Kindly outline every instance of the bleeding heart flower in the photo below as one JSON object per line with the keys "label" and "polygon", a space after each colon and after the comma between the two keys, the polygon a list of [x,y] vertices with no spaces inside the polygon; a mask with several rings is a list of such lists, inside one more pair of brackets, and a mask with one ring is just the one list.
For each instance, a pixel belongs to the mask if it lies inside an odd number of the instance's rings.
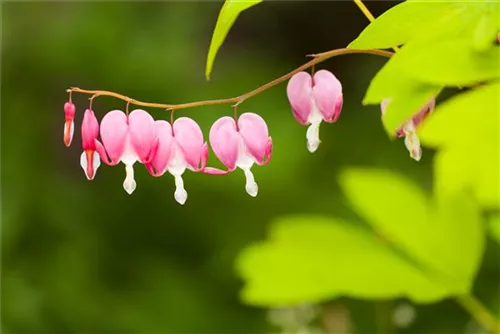
{"label": "bleeding heart flower", "polygon": [[205,167],[208,155],[208,147],[204,140],[202,131],[198,124],[192,119],[185,117],[181,117],[176,120],[172,126],[167,121],[156,121],[155,125],[158,136],[158,147],[151,161],[146,166],[150,174],[157,177],[162,175],[168,170],[170,174],[174,176],[176,188],[174,195],[175,200],[182,205],[187,201],[187,192],[184,188],[184,184],[182,176],[186,169],[194,171],[202,171]]}
{"label": "bleeding heart flower", "polygon": [[82,144],[83,152],[80,159],[80,163],[83,169],[88,180],[92,180],[94,177],[97,170],[100,165],[100,159],[98,154],[96,154],[96,147],[95,142],[98,137],[99,131],[99,123],[92,110],[88,109],[84,113],[81,130],[82,138]]}
{"label": "bleeding heart flower", "polygon": [[95,144],[98,152],[102,160],[109,165],[117,165],[120,161],[125,164],[126,176],[123,184],[124,190],[131,195],[136,188],[133,166],[136,161],[145,164],[150,162],[155,152],[158,143],[154,119],[144,110],[137,109],[133,111],[128,115],[120,110],[114,110],[107,113],[102,120],[100,132],[102,143],[95,139]]}
{"label": "bleeding heart flower", "polygon": [[[417,161],[420,161],[422,154],[422,152],[419,139],[416,133],[417,128],[424,120],[435,108],[435,100],[433,97],[422,109],[421,107],[420,111],[413,115],[411,119],[403,123],[398,129],[394,135],[399,138],[405,137],[405,145],[410,154],[411,158]],[[384,115],[388,106],[390,102],[390,99],[384,99],[381,103],[381,107],[382,115]]]}
{"label": "bleeding heart flower", "polygon": [[65,120],[64,131],[64,137],[63,135],[64,144],[68,147],[70,146],[73,138],[74,130],[74,126],[75,106],[74,104],[70,102],[66,102],[64,105]]}
{"label": "bleeding heart flower", "polygon": [[272,140],[268,133],[267,125],[263,118],[256,114],[252,113],[244,113],[238,119],[237,125],[233,118],[229,117],[223,117],[217,120],[212,126],[210,132],[210,144],[215,154],[228,169],[226,172],[213,168],[205,168],[203,172],[211,174],[218,174],[232,172],[238,167],[243,170],[246,178],[246,190],[249,195],[255,197],[258,192],[258,186],[250,169],[255,162],[259,165],[264,165],[269,162],[272,154]]}
{"label": "bleeding heart flower", "polygon": [[319,134],[319,126],[322,121],[332,123],[336,122],[340,114],[342,108],[343,102],[342,86],[339,80],[330,72],[326,70],[321,70],[315,73],[313,77],[307,72],[300,72],[294,75],[289,81],[287,87],[287,95],[292,108],[293,114],[300,124],[306,125],[310,125],[306,133],[307,143],[307,147],[310,152],[316,151],[320,143]]}

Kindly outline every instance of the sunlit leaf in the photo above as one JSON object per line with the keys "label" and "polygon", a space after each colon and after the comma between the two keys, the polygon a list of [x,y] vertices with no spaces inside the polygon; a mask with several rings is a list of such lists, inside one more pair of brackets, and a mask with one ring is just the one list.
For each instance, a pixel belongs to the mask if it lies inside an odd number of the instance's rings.
{"label": "sunlit leaf", "polygon": [[399,45],[414,41],[433,41],[450,38],[457,37],[472,41],[475,46],[482,46],[486,39],[492,39],[491,21],[498,23],[499,3],[494,1],[429,1],[409,0],[395,6],[384,13],[368,26],[364,30],[349,46],[353,48],[389,48],[395,45]]}
{"label": "sunlit leaf", "polygon": [[391,103],[387,106],[385,114],[383,118],[384,125],[387,131],[392,134],[406,121],[408,120],[430,101],[429,100],[437,96],[441,90],[441,86],[428,84],[410,77],[404,73],[398,62],[393,60],[397,55],[389,60],[386,64],[375,76],[372,80],[364,98],[363,104],[380,104],[384,99],[391,98]]}
{"label": "sunlit leaf", "polygon": [[[343,189],[356,211],[378,231],[384,235],[391,242],[428,270],[429,275],[438,281],[447,282],[454,291],[467,292],[472,282],[480,261],[483,249],[483,234],[478,207],[468,198],[453,194],[447,197],[442,197],[426,207],[425,198],[421,190],[408,180],[388,171],[380,170],[348,170],[342,175],[341,182]],[[465,242],[468,246],[466,250],[462,249]]]}
{"label": "sunlit leaf", "polygon": [[445,197],[460,191],[467,191],[473,194],[475,198],[481,205],[484,209],[496,209],[500,208],[500,170],[500,145],[496,143],[460,146],[452,148],[446,148],[439,151],[434,160],[434,187],[437,195],[441,197]]}
{"label": "sunlit leaf", "polygon": [[500,214],[495,214],[490,217],[489,224],[489,230],[490,234],[496,241],[500,243]]}
{"label": "sunlit leaf", "polygon": [[273,224],[268,241],[250,246],[241,253],[238,259],[238,271],[245,280],[245,286],[242,292],[242,297],[246,303],[263,306],[277,306],[298,304],[305,302],[320,301],[341,296],[348,296],[360,298],[388,298],[409,297],[422,302],[431,302],[448,294],[447,287],[430,281],[418,268],[413,266],[393,251],[384,241],[365,229],[334,219],[312,216],[300,216],[280,219]]}
{"label": "sunlit leaf", "polygon": [[420,81],[436,85],[459,86],[463,86],[473,84],[484,81],[500,78],[500,48],[496,47],[491,47],[487,50],[482,52],[475,51],[466,40],[460,39],[448,40],[430,44],[426,42],[422,43],[412,43],[400,50],[391,60],[408,75]]}
{"label": "sunlit leaf", "polygon": [[471,286],[483,253],[484,233],[478,209],[470,199],[460,195],[431,202],[424,193],[410,181],[386,171],[349,170],[342,175],[341,184],[353,206],[373,227],[376,233],[359,225],[354,225],[337,219],[314,216],[299,216],[283,218],[273,224],[267,240],[250,246],[241,253],[238,259],[238,271],[246,282],[242,294],[246,303],[263,306],[278,306],[321,301],[342,296],[367,299],[407,297],[416,302],[434,302],[446,297],[467,293]]}
{"label": "sunlit leaf", "polygon": [[209,80],[215,58],[219,49],[223,43],[230,29],[241,12],[262,2],[262,0],[226,0],[219,14],[210,45],[207,58],[205,74],[207,79]]}
{"label": "sunlit leaf", "polygon": [[433,115],[426,120],[419,128],[418,133],[421,141],[424,145],[440,149],[434,161],[435,180],[434,185],[436,192],[441,196],[447,196],[458,191],[467,190],[472,192],[484,208],[498,208],[500,204],[500,145],[499,139],[500,135],[500,102],[499,97],[500,83],[491,83],[460,94],[438,105]]}
{"label": "sunlit leaf", "polygon": [[451,147],[457,145],[466,145],[472,142],[476,143],[476,150],[481,148],[485,142],[493,145],[500,146],[498,139],[500,136],[500,101],[499,97],[500,87],[500,83],[496,82],[481,86],[460,94],[438,105],[434,113],[418,128],[418,134],[422,143],[428,146],[435,147]]}

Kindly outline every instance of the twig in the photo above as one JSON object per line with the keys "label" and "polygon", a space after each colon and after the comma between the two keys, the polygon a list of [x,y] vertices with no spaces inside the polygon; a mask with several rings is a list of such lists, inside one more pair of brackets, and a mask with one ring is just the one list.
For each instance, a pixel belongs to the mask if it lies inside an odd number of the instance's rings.
{"label": "twig", "polygon": [[100,90],[89,90],[73,87],[66,90],[69,93],[79,93],[92,95],[92,99],[99,96],[110,96],[124,101],[129,104],[138,106],[174,110],[184,109],[202,106],[229,104],[237,106],[246,100],[254,96],[287,80],[297,73],[309,68],[330,58],[337,56],[349,54],[369,54],[387,57],[391,57],[393,53],[388,51],[373,49],[359,49],[341,48],[317,54],[310,55],[313,59],[290,72],[249,92],[239,96],[231,98],[211,100],[200,101],[178,104],[171,104],[144,102],[136,100],[124,95],[110,91]]}

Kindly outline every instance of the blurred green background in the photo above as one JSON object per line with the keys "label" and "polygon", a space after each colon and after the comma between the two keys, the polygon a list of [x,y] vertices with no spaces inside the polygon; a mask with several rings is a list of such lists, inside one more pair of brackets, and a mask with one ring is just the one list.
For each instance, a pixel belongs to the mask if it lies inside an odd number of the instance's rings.
{"label": "blurred green background", "polygon": [[[253,169],[260,191],[257,199],[246,195],[245,190],[242,171],[219,177],[187,172],[184,179],[189,198],[183,207],[173,200],[173,178],[166,174],[160,178],[150,177],[142,166],[136,165],[137,190],[131,197],[123,191],[124,166],[101,166],[94,181],[87,181],[79,163],[81,151],[79,127],[88,96],[75,94],[73,99],[77,107],[75,138],[70,149],[65,148],[62,139],[64,119],[63,108],[68,87],[112,90],[143,101],[177,103],[236,96],[259,86],[304,63],[306,54],[347,46],[368,23],[351,1],[287,2],[266,2],[242,14],[218,54],[210,83],[204,80],[205,57],[221,2],[144,2],[2,2],[1,95],[1,192],[1,329],[3,333],[258,333],[278,331],[266,321],[266,310],[245,306],[238,298],[242,283],[235,274],[234,261],[239,251],[251,242],[262,239],[270,221],[285,214],[319,213],[343,217],[354,217],[337,185],[337,173],[347,166],[374,166],[399,171],[428,190],[432,189],[432,152],[425,150],[420,164],[410,159],[402,141],[391,142],[383,131],[378,107],[361,107],[362,98],[370,79],[386,60],[360,54],[335,58],[317,67],[332,70],[343,83],[345,103],[338,123],[321,125],[321,148],[313,155],[306,150],[305,128],[297,124],[290,111],[283,84],[245,102],[239,110],[259,113],[267,122],[275,145],[271,164]],[[452,333],[465,331],[470,316],[452,301],[416,307],[416,324],[403,332]],[[387,302],[341,300],[332,306],[347,305],[360,333],[384,332],[379,320],[387,318]],[[490,307],[498,306],[499,246],[490,242],[476,285],[476,294]],[[215,119],[232,113],[231,106],[213,106],[179,111],[198,121],[206,135]],[[101,96],[92,104],[99,119],[112,108],[125,109],[124,102]],[[375,15],[395,5],[394,1],[368,2]],[[168,119],[166,111],[149,109],[154,117]],[[219,164],[213,156],[208,160],[211,165]]]}

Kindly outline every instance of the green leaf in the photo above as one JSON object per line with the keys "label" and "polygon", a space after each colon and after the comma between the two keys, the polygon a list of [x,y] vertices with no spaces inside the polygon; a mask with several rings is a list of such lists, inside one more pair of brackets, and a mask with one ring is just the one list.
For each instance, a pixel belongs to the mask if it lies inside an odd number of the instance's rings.
{"label": "green leaf", "polygon": [[403,73],[399,63],[393,59],[398,55],[392,57],[380,71],[375,76],[372,80],[364,98],[363,104],[379,104],[385,99],[390,99],[391,101],[387,107],[383,119],[384,125],[389,134],[393,134],[404,122],[408,120],[430,101],[438,95],[442,88],[441,86],[433,85],[413,79]]}
{"label": "green leaf", "polygon": [[473,194],[475,198],[484,209],[496,209],[500,208],[500,190],[498,186],[500,183],[500,150],[498,144],[484,144],[459,146],[440,150],[436,156],[434,162],[434,188],[437,196],[446,197],[452,194],[462,191],[467,191]]}
{"label": "green leaf", "polygon": [[369,49],[373,48],[381,49],[416,41],[434,41],[458,37],[471,42],[476,46],[483,46],[484,40],[491,38],[491,21],[499,23],[498,16],[500,5],[497,1],[429,1],[409,0],[391,8],[366,27],[362,33],[347,47]]}
{"label": "green leaf", "polygon": [[[279,306],[321,301],[342,296],[365,299],[406,297],[421,303],[435,302],[443,298],[468,292],[480,262],[484,245],[484,231],[481,225],[479,211],[469,198],[458,196],[431,202],[419,188],[405,179],[389,172],[352,170],[344,173],[341,183],[348,197],[359,212],[376,230],[377,234],[359,225],[350,224],[337,219],[314,216],[286,217],[273,223],[267,240],[250,246],[241,253],[237,262],[238,271],[245,281],[242,297],[246,303],[262,306]],[[467,243],[467,250],[462,246]]]}
{"label": "green leaf", "polygon": [[496,241],[500,243],[500,214],[497,213],[497,214],[492,215],[489,220],[489,230],[490,234]]}
{"label": "green leaf", "polygon": [[446,287],[428,280],[424,274],[395,253],[384,241],[361,227],[348,224],[340,220],[314,216],[298,216],[283,218],[273,223],[268,241],[250,246],[241,253],[237,262],[240,275],[245,279],[245,286],[242,292],[243,300],[247,303],[259,306],[279,306],[321,301],[342,296],[350,296],[356,298],[389,298],[408,297],[421,302],[432,302],[448,294]]}
{"label": "green leaf", "polygon": [[[450,289],[457,293],[467,293],[470,288],[481,259],[484,245],[484,232],[481,225],[480,211],[471,199],[457,194],[447,197],[442,197],[427,206],[425,197],[421,190],[408,180],[391,172],[380,170],[349,170],[342,175],[341,184],[348,198],[358,213],[369,223],[392,243],[405,252],[411,258],[421,265],[435,280],[446,283]],[[468,245],[467,252],[462,251],[464,242]]]}
{"label": "green leaf", "polygon": [[500,102],[498,93],[500,89],[500,83],[496,82],[481,86],[453,97],[438,106],[433,114],[418,129],[419,138],[424,145],[440,149],[434,161],[435,180],[434,184],[437,195],[445,196],[465,189],[471,191],[484,208],[499,208],[500,204],[500,176],[498,172],[500,168],[500,145],[498,141],[500,134]]}
{"label": "green leaf", "polygon": [[406,1],[391,8],[367,26],[355,40],[348,45],[349,48],[378,49],[389,48],[403,44],[407,42],[422,32],[427,26],[429,22],[434,22],[444,15],[450,8],[451,3],[442,2],[430,4],[423,2],[418,2]]}
{"label": "green leaf", "polygon": [[408,75],[420,81],[436,85],[459,86],[464,86],[484,81],[500,78],[500,47],[491,47],[483,52],[478,52],[473,49],[466,40],[460,39],[455,40],[448,40],[430,44],[428,42],[420,43],[410,43],[399,51],[391,60]]}
{"label": "green leaf", "polygon": [[491,47],[496,39],[498,32],[497,24],[500,26],[500,20],[498,16],[492,15],[484,15],[479,21],[474,31],[473,42],[473,46],[475,50],[480,51],[484,51]]}
{"label": "green leaf", "polygon": [[217,52],[223,43],[230,29],[241,12],[262,2],[262,0],[226,0],[219,14],[210,45],[207,58],[205,74],[208,81],[209,79]]}
{"label": "green leaf", "polygon": [[500,135],[500,101],[499,97],[500,87],[500,82],[496,82],[481,86],[457,95],[438,105],[434,113],[422,123],[417,132],[422,143],[428,146],[435,147],[452,147],[469,145],[475,146],[474,150],[480,149],[485,143],[489,143],[498,147],[498,139]]}

